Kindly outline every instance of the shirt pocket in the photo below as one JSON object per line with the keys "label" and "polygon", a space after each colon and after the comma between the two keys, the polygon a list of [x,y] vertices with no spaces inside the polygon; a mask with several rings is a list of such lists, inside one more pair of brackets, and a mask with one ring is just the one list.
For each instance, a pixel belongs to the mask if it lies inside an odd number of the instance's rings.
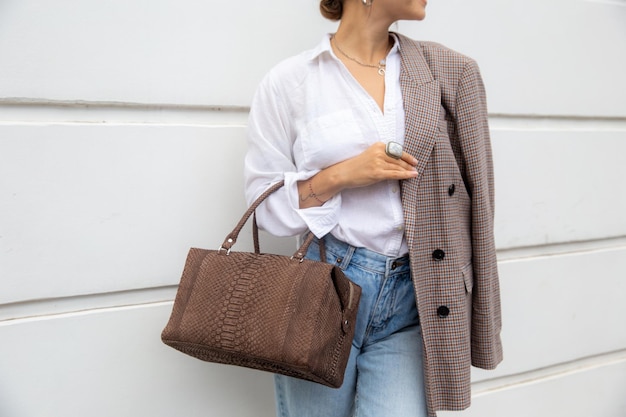
{"label": "shirt pocket", "polygon": [[351,108],[326,114],[315,118],[305,125],[300,135],[300,146],[302,150],[303,158],[307,169],[322,169],[357,155],[364,151],[369,145],[366,140],[362,127],[355,117]]}

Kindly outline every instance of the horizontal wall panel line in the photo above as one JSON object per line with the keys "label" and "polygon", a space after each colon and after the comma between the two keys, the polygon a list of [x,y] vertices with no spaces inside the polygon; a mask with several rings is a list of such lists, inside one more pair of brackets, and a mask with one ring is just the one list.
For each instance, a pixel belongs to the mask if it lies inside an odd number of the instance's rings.
{"label": "horizontal wall panel line", "polygon": [[594,369],[610,366],[626,362],[626,349],[610,352],[584,358],[580,358],[572,361],[556,364],[546,367],[525,372],[481,381],[473,384],[473,396],[476,397],[487,395],[500,391],[518,388],[522,386],[540,383],[552,379],[564,377],[572,374],[584,372]]}
{"label": "horizontal wall panel line", "polygon": [[[247,106],[196,105],[190,104],[150,103],[111,101],[65,100],[54,100],[39,98],[0,97],[0,122],[27,123],[47,121],[52,122],[78,122],[101,123],[118,121],[150,124],[155,123],[161,124],[176,123],[208,124],[224,123],[246,124],[249,110]],[[490,118],[491,130],[538,131],[626,131],[626,117],[595,117],[555,115],[509,114],[491,113]]]}
{"label": "horizontal wall panel line", "polygon": [[[41,98],[13,97],[0,97],[0,106],[6,107],[10,106],[23,107],[41,106],[66,108],[70,109],[89,108],[115,108],[138,109],[150,109],[154,110],[165,109],[195,110],[210,111],[228,111],[249,112],[249,106],[235,106],[231,105],[152,103],[117,101],[69,100],[61,100]],[[490,118],[494,120],[507,120],[511,121],[526,120],[562,122],[586,122],[593,121],[626,123],[626,117],[620,116],[589,116],[557,114],[552,115],[538,114],[530,114],[498,113],[490,112]]]}
{"label": "horizontal wall panel line", "polygon": [[211,125],[246,125],[249,108],[236,106],[195,105],[156,104],[124,102],[69,101],[37,99],[22,99],[0,98],[0,124],[39,124],[43,123],[82,124],[114,124],[118,123],[135,124]]}
{"label": "horizontal wall panel line", "polygon": [[626,236],[612,237],[592,240],[569,242],[565,242],[553,244],[521,247],[506,249],[497,250],[498,261],[505,262],[554,256],[582,254],[600,251],[626,249]]}
{"label": "horizontal wall panel line", "polygon": [[150,120],[123,120],[117,117],[109,120],[92,121],[88,120],[60,121],[55,121],[47,119],[32,121],[4,121],[0,120],[0,126],[13,127],[55,127],[59,126],[66,127],[80,127],[84,126],[101,127],[158,127],[173,128],[180,127],[184,128],[188,127],[197,128],[245,128],[248,121],[244,118],[230,117],[234,115],[227,115],[221,114],[214,117],[204,117],[204,120],[190,120],[187,118],[172,118],[149,121]]}
{"label": "horizontal wall panel line", "polygon": [[622,132],[626,132],[626,117],[596,117],[574,116],[560,116],[526,115],[520,114],[516,115],[506,114],[490,114],[489,118],[491,131],[522,131],[563,132],[595,132],[599,131]]}
{"label": "horizontal wall panel line", "polygon": [[116,108],[139,109],[151,109],[155,110],[162,109],[181,109],[211,111],[220,111],[227,110],[248,112],[249,108],[246,106],[235,106],[184,104],[156,103],[129,102],[119,101],[101,101],[79,100],[59,100],[40,98],[1,97],[0,97],[0,106],[19,106],[23,107],[36,106],[61,107],[64,108]]}
{"label": "horizontal wall panel line", "polygon": [[137,304],[122,305],[110,307],[94,308],[61,313],[27,317],[14,320],[0,321],[0,329],[4,326],[9,326],[42,321],[47,320],[55,320],[88,315],[99,314],[106,312],[116,312],[141,309],[148,308],[152,308],[171,305],[174,304],[170,301],[156,301]]}
{"label": "horizontal wall panel line", "polygon": [[93,313],[108,309],[113,309],[144,306],[162,303],[172,303],[178,286],[163,286],[161,287],[147,288],[105,293],[53,298],[12,303],[0,305],[0,326],[12,324],[27,320],[46,318],[52,318],[64,315],[78,313]]}

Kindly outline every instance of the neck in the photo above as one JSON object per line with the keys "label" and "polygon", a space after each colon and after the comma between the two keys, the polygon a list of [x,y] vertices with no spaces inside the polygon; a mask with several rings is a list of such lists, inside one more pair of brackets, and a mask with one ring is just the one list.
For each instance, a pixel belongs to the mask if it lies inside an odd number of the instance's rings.
{"label": "neck", "polygon": [[365,7],[357,2],[352,2],[346,1],[344,4],[344,14],[336,33],[335,38],[342,48],[357,56],[361,59],[368,62],[377,62],[384,57],[389,49],[390,43],[389,34],[388,30],[392,22],[387,22],[380,19],[376,19],[372,12],[372,7]]}

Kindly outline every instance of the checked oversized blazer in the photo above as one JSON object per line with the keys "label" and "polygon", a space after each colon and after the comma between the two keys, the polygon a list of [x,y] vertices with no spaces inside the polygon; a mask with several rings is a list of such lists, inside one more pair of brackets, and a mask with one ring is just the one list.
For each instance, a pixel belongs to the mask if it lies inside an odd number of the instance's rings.
{"label": "checked oversized blazer", "polygon": [[473,60],[436,43],[415,41],[398,34],[400,42],[401,66],[400,82],[405,106],[406,128],[404,150],[418,159],[418,177],[402,182],[402,199],[413,278],[424,343],[424,368],[429,416],[435,416],[437,410],[460,410],[470,406],[470,366],[492,369],[502,360],[500,294],[493,232],[494,220],[494,186],[491,149],[488,126],[485,92],[477,65]]}

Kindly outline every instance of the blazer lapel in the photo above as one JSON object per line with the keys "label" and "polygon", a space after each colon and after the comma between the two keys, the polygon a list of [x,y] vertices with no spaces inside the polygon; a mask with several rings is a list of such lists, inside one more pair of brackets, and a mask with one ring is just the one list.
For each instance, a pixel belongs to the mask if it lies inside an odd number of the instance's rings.
{"label": "blazer lapel", "polygon": [[416,179],[409,181],[417,184],[431,155],[437,133],[441,106],[441,94],[438,81],[434,79],[427,62],[421,50],[420,44],[401,35],[397,35],[400,41],[401,66],[400,81],[405,113],[405,137],[404,150],[416,157],[418,161],[417,170],[419,175]]}

